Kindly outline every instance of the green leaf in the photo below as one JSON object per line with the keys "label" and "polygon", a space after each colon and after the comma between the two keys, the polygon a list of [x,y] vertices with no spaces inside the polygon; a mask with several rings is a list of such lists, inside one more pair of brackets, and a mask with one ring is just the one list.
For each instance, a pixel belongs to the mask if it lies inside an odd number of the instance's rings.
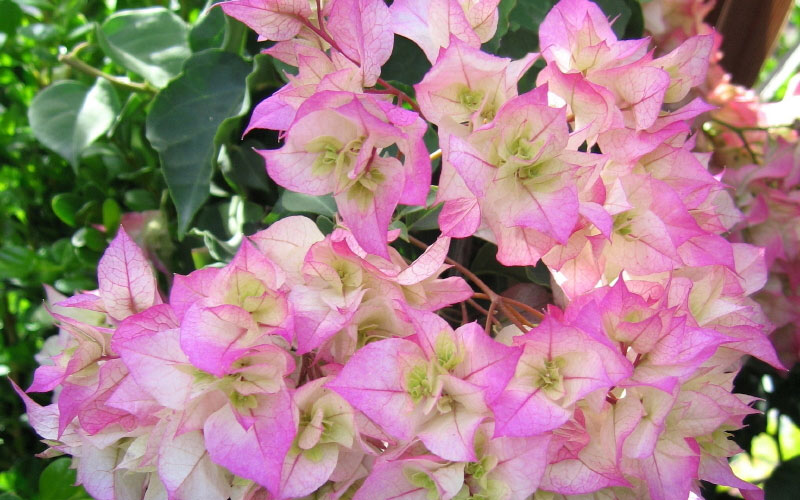
{"label": "green leaf", "polygon": [[146,135],[151,144],[159,153],[166,182],[178,212],[178,236],[183,237],[194,215],[208,197],[215,156],[214,140],[218,128],[225,119],[240,113],[246,94],[245,79],[251,71],[251,66],[237,56],[217,49],[210,49],[194,55],[187,60],[183,74],[172,82],[156,96],[146,120]]}
{"label": "green leaf", "polygon": [[53,197],[51,201],[51,206],[54,212],[59,219],[69,226],[74,227],[76,223],[76,214],[83,204],[83,200],[77,195],[73,193],[62,193]]}
{"label": "green leaf", "polygon": [[121,221],[121,211],[118,203],[112,198],[106,198],[102,205],[102,215],[103,225],[107,234],[111,235],[115,233]]}
{"label": "green leaf", "polygon": [[38,500],[70,500],[89,499],[88,495],[82,487],[74,485],[76,478],[76,470],[70,469],[71,459],[65,457],[57,459],[52,462],[44,469],[39,477],[39,496]]}
{"label": "green leaf", "polygon": [[483,50],[494,54],[499,47],[502,37],[508,32],[510,25],[510,13],[513,11],[517,4],[517,0],[500,0],[498,7],[498,24],[493,38],[487,42],[482,47]]}
{"label": "green leaf", "polygon": [[22,20],[22,10],[13,0],[0,0],[0,12],[3,12],[0,16],[0,33],[4,33],[9,36],[13,36],[14,35]]}
{"label": "green leaf", "polygon": [[35,271],[36,255],[32,250],[24,246],[9,243],[0,247],[0,280],[12,278],[22,279],[31,273]]}
{"label": "green leaf", "polygon": [[115,62],[128,70],[141,76],[158,88],[164,88],[169,81],[180,73],[183,63],[191,54],[188,39],[189,29],[181,18],[161,6],[150,8],[121,11],[110,16],[97,30],[98,40],[104,52]]}
{"label": "green leaf", "polygon": [[270,194],[273,188],[265,171],[264,159],[252,149],[260,144],[256,142],[247,140],[240,145],[230,144],[223,145],[218,158],[220,169],[225,177],[236,191],[243,195],[247,190],[256,189]]}
{"label": "green leaf", "polygon": [[536,52],[539,48],[538,30],[534,29],[530,29],[526,28],[521,28],[515,31],[510,31],[502,40],[500,46],[497,51],[497,55],[509,57],[514,59],[518,59],[524,56],[530,52]]}
{"label": "green leaf", "polygon": [[627,0],[595,0],[595,2],[603,11],[610,20],[614,21],[612,28],[619,39],[623,38],[625,34],[627,25],[632,15],[632,10]]}
{"label": "green leaf", "polygon": [[396,35],[394,39],[394,46],[392,54],[390,58],[382,68],[381,75],[383,79],[403,82],[407,84],[412,84],[421,81],[425,74],[432,67],[424,53],[415,43],[404,37]]}
{"label": "green leaf", "polygon": [[643,12],[641,4],[636,0],[625,0],[631,10],[631,16],[628,21],[623,38],[626,39],[635,39],[642,38],[644,35],[645,24]]}
{"label": "green leaf", "polygon": [[331,195],[321,196],[312,196],[287,190],[285,190],[277,203],[289,212],[304,213],[310,213],[327,216],[332,218],[337,210],[335,201]]}
{"label": "green leaf", "polygon": [[793,500],[797,498],[797,479],[800,475],[800,457],[796,457],[779,465],[772,473],[765,483],[764,486],[765,497],[770,500]]}
{"label": "green leaf", "polygon": [[104,235],[99,231],[93,227],[82,227],[75,232],[72,237],[71,240],[72,245],[77,248],[87,247],[92,250],[97,251],[103,251],[106,247],[106,241]]}
{"label": "green leaf", "polygon": [[127,208],[133,211],[143,211],[158,208],[158,204],[154,196],[149,191],[142,189],[135,189],[124,192],[124,203]]}
{"label": "green leaf", "polygon": [[533,283],[550,288],[551,287],[550,272],[547,266],[540,260],[535,266],[525,266],[526,277]]}
{"label": "green leaf", "polygon": [[98,79],[92,87],[76,81],[64,81],[56,83],[45,89],[34,98],[28,111],[28,118],[35,137],[46,146],[53,150],[76,166],[81,152],[110,128],[120,108],[120,104],[116,94],[110,83],[103,79]]}
{"label": "green leaf", "polygon": [[7,493],[0,494],[0,500],[22,500],[20,497],[12,493],[6,492]]}
{"label": "green leaf", "polygon": [[[557,0],[518,0],[516,7],[511,12],[509,16],[509,30],[513,32],[523,28],[538,34],[539,26],[548,13],[557,2]],[[529,47],[525,47],[525,53],[536,50],[535,48]]]}
{"label": "green leaf", "polygon": [[497,246],[491,243],[485,243],[478,251],[469,268],[479,276],[495,276],[510,279],[519,282],[527,282],[528,278],[524,266],[504,266],[496,260]]}
{"label": "green leaf", "polygon": [[335,228],[335,223],[330,218],[323,215],[319,215],[316,219],[316,224],[318,228],[323,234],[327,235],[332,233]]}
{"label": "green leaf", "polygon": [[38,42],[48,42],[53,40],[59,36],[59,30],[55,25],[40,23],[34,23],[23,26],[18,30],[20,35]]}
{"label": "green leaf", "polygon": [[189,43],[192,51],[197,52],[211,48],[220,48],[223,42],[225,31],[225,15],[221,8],[211,8],[205,14],[200,17],[192,28],[189,34]]}

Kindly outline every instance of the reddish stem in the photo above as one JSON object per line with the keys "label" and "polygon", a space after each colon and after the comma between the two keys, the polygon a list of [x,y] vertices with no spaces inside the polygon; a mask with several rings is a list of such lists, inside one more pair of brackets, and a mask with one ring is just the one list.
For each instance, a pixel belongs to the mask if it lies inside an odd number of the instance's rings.
{"label": "reddish stem", "polygon": [[[513,314],[503,300],[503,297],[493,291],[490,287],[471,271],[461,264],[447,256],[444,261],[452,266],[466,278],[472,282],[488,297],[491,302],[496,302],[501,312],[522,332],[526,332],[528,330],[523,323],[519,321],[518,317]],[[409,242],[422,249],[427,250],[428,245],[410,235],[408,235]]]}
{"label": "reddish stem", "polygon": [[[330,45],[332,49],[336,50],[357,66],[361,67],[361,63],[357,61],[343,52],[336,42],[325,29],[323,24],[322,13],[318,9],[318,18],[319,28],[315,26],[307,19],[303,18],[303,23],[313,32],[319,36],[323,40]],[[379,77],[377,83],[384,87],[391,94],[395,95],[398,100],[398,104],[402,105],[403,101],[408,102],[414,111],[420,114],[420,109],[416,103],[409,95]]]}
{"label": "reddish stem", "polygon": [[491,302],[489,309],[487,313],[486,318],[484,330],[487,335],[489,335],[491,330],[492,321],[494,317],[494,313],[497,303],[495,302]]}

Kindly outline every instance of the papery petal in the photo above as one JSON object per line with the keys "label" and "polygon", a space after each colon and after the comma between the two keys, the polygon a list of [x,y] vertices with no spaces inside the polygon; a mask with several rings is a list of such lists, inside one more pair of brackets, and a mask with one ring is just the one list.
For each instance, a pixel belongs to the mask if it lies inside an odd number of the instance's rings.
{"label": "papery petal", "polygon": [[119,326],[112,339],[112,346],[123,360],[138,384],[164,406],[177,410],[183,409],[192,387],[194,377],[179,367],[189,365],[189,360],[181,349],[179,324],[170,306],[165,304],[153,307],[136,315],[128,317]]}
{"label": "papery petal", "polygon": [[303,21],[309,18],[312,14],[309,3],[304,0],[232,0],[220,4],[226,14],[244,23],[255,31],[265,40],[288,40],[294,37],[303,26]]}
{"label": "papery petal", "polygon": [[416,425],[415,405],[405,388],[405,374],[417,364],[428,363],[422,351],[417,345],[409,341],[400,339],[388,339],[368,344],[353,355],[336,378],[325,386],[335,391],[389,433],[402,440],[409,440],[413,438]]}
{"label": "papery petal", "polygon": [[281,484],[281,494],[286,498],[298,498],[311,494],[326,482],[335,468],[339,454],[339,447],[336,443],[317,444],[313,459],[306,456],[305,452],[292,450],[287,455],[283,467]]}
{"label": "papery petal", "polygon": [[188,310],[181,325],[181,334],[180,339],[181,347],[193,365],[202,370],[220,377],[226,374],[232,362],[258,344],[253,332],[259,332],[249,312],[239,307],[230,305],[206,307],[198,302]]}
{"label": "papery petal", "polygon": [[[443,500],[448,500],[454,497],[462,487],[464,480],[464,463],[458,463],[447,465],[434,462],[432,457],[391,461],[377,464],[353,498],[353,500],[428,500],[433,497]],[[416,472],[426,474],[432,481],[435,488],[434,492],[411,482],[408,477]]]}
{"label": "papery petal", "polygon": [[[392,216],[402,194],[404,183],[404,176],[402,166],[398,160],[394,158],[377,157],[371,162],[372,168],[379,170],[383,177],[379,182],[375,190],[368,195],[370,199],[364,204],[358,194],[348,191],[335,196],[340,214],[362,248],[368,252],[388,259],[388,229]],[[351,190],[362,189],[354,186]]]}
{"label": "papery petal", "polygon": [[286,273],[290,283],[296,283],[302,281],[301,272],[303,263],[306,255],[313,244],[325,238],[311,219],[301,216],[291,216],[274,223],[269,227],[249,237],[259,250],[269,257],[273,262],[278,263]]}
{"label": "papery petal", "polygon": [[364,85],[368,87],[375,84],[380,74],[381,67],[389,58],[392,52],[394,36],[391,27],[391,18],[389,9],[382,0],[337,0],[332,3],[328,17],[327,29],[345,55],[360,64],[364,77]]}
{"label": "papery petal", "polygon": [[252,427],[246,430],[240,425],[230,405],[226,405],[208,418],[203,429],[207,449],[213,462],[226,468],[236,475],[255,481],[277,495],[279,490],[283,463],[296,434],[296,422],[291,397],[287,391],[281,391],[275,394],[257,395],[258,406],[252,411],[256,419]]}
{"label": "papery petal", "polygon": [[213,463],[206,448],[202,433],[199,430],[178,435],[167,434],[164,441],[160,443],[158,458],[158,469],[159,477],[170,497],[178,499],[215,500],[227,500],[230,495],[230,485],[227,479],[225,470]]}
{"label": "papery petal", "polygon": [[120,320],[161,302],[154,274],[143,252],[130,238],[121,227],[117,235],[106,250],[98,265],[98,279],[100,295],[106,310],[112,318]]}

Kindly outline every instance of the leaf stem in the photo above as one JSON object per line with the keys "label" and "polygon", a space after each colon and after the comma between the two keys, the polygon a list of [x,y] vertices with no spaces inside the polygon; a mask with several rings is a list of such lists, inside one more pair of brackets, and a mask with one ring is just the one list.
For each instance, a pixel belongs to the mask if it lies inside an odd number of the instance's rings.
{"label": "leaf stem", "polygon": [[79,51],[88,45],[85,41],[75,46],[69,53],[58,56],[59,61],[75,69],[91,76],[102,78],[117,86],[131,91],[149,93],[154,93],[154,89],[146,83],[133,82],[129,80],[107,74],[96,68],[78,59],[77,55]]}

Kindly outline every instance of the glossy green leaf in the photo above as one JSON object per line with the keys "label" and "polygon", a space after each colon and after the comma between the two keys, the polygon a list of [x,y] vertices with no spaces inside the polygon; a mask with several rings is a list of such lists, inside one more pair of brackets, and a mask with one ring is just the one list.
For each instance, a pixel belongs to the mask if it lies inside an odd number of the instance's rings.
{"label": "glossy green leaf", "polygon": [[236,55],[216,49],[210,49],[194,55],[187,61],[182,75],[171,82],[155,99],[146,121],[146,135],[151,144],[159,153],[166,182],[178,212],[178,234],[183,237],[194,215],[208,197],[215,158],[214,140],[219,126],[228,118],[240,114],[246,95],[245,79],[251,71],[251,66]]}
{"label": "glossy green leaf", "polygon": [[54,212],[59,219],[69,226],[74,227],[76,223],[76,214],[83,204],[83,200],[77,195],[73,193],[62,193],[53,197],[51,201],[51,206]]}
{"label": "glossy green leaf", "polygon": [[335,228],[335,224],[332,219],[323,215],[318,215],[315,221],[318,228],[323,234],[327,235],[332,233]]}
{"label": "glossy green leaf", "polygon": [[67,458],[59,458],[50,463],[42,472],[39,478],[39,495],[38,500],[78,500],[89,499],[88,495],[82,487],[74,485],[76,478],[76,470],[70,469],[71,459]]}
{"label": "glossy green leaf", "polygon": [[309,213],[328,216],[332,218],[337,211],[336,204],[332,196],[328,195],[324,196],[313,196],[286,190],[281,196],[278,203],[282,207],[289,212],[304,213]]}
{"label": "glossy green leaf", "polygon": [[224,39],[225,29],[225,15],[221,8],[211,8],[199,18],[189,33],[189,43],[192,51],[198,52],[210,48],[220,48]]}
{"label": "glossy green leaf", "polygon": [[128,70],[141,76],[157,88],[164,88],[170,80],[179,74],[184,63],[191,53],[188,40],[189,29],[182,19],[163,7],[141,9],[121,11],[109,17],[99,28],[97,32],[99,42],[104,52],[115,62]]}
{"label": "glossy green leaf", "polygon": [[28,118],[34,134],[39,141],[62,156],[76,166],[81,152],[110,128],[119,112],[120,104],[117,95],[109,82],[99,78],[92,87],[76,81],[64,81],[56,83],[45,89],[35,97],[28,111]]}
{"label": "glossy green leaf", "polygon": [[121,210],[119,204],[112,198],[106,198],[102,205],[102,217],[103,225],[108,235],[109,234],[114,234],[120,223],[121,217]]}

